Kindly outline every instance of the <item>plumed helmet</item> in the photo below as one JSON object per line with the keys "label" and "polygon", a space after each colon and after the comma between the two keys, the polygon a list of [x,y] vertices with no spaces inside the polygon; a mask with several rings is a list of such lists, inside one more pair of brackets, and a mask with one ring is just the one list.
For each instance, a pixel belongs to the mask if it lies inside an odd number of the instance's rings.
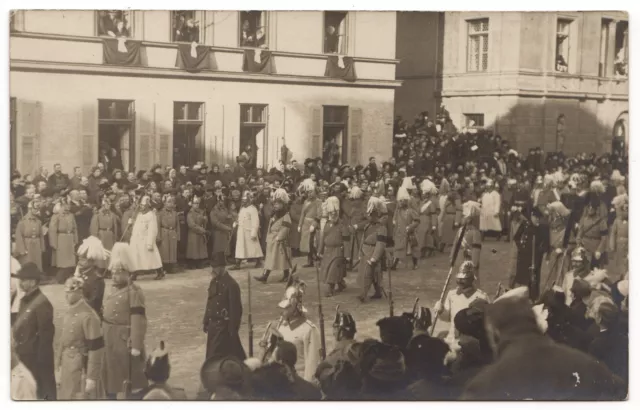
{"label": "plumed helmet", "polygon": [[370,214],[374,212],[378,213],[380,215],[386,214],[387,210],[385,204],[380,198],[372,196],[371,198],[370,196],[367,206],[367,214]]}
{"label": "plumed helmet", "polygon": [[356,185],[355,185],[350,189],[349,194],[349,196],[347,196],[351,199],[359,199],[362,197],[363,193],[361,189]]}
{"label": "plumed helmet", "polygon": [[83,240],[82,244],[78,247],[77,255],[84,257],[90,260],[105,260],[109,258],[110,252],[104,248],[100,239],[94,236],[90,236]]}
{"label": "plumed helmet", "polygon": [[408,191],[405,187],[401,186],[398,190],[397,195],[397,201],[409,200],[412,198],[411,197]]}
{"label": "plumed helmet", "polygon": [[431,311],[427,308],[421,306],[417,311],[414,320],[414,329],[428,329],[432,324],[432,318]]}
{"label": "plumed helmet", "polygon": [[600,180],[595,180],[591,182],[590,187],[590,191],[594,193],[601,194],[605,192],[605,188],[603,184]]}
{"label": "plumed helmet", "polygon": [[411,177],[405,177],[402,182],[401,187],[403,187],[407,189],[408,190],[416,189],[416,187],[413,181],[413,178]]}
{"label": "plumed helmet", "polygon": [[577,262],[586,262],[587,260],[587,250],[583,247],[580,246],[575,248],[571,255],[571,260]]}
{"label": "plumed helmet", "polygon": [[65,282],[64,286],[65,292],[73,292],[82,291],[82,290],[84,286],[84,281],[82,278],[73,276],[68,278]]}
{"label": "plumed helmet", "polygon": [[273,196],[273,200],[276,201],[280,202],[284,204],[288,204],[290,200],[288,193],[284,189],[280,188],[279,188],[274,191]]}
{"label": "plumed helmet", "polygon": [[356,334],[356,323],[352,315],[348,312],[343,312],[337,311],[334,321],[333,326],[341,330],[343,330],[349,333]]}
{"label": "plumed helmet", "polygon": [[616,169],[612,172],[610,179],[614,182],[623,182],[625,179],[625,177],[621,175],[620,171]]}
{"label": "plumed helmet", "polygon": [[462,213],[463,217],[475,217],[480,215],[481,204],[477,202],[473,201],[468,201],[463,204],[463,208]]}
{"label": "plumed helmet", "polygon": [[316,184],[311,178],[307,178],[301,182],[298,188],[299,191],[304,192],[314,191],[316,188]]}
{"label": "plumed helmet", "polygon": [[147,359],[144,372],[147,379],[156,383],[162,383],[169,379],[170,369],[168,350],[166,349],[164,341],[160,341],[159,346],[150,353]]}
{"label": "plumed helmet", "polygon": [[[420,185],[420,189],[423,194],[432,195],[438,194],[437,193],[437,189],[435,185],[431,180],[427,179],[426,179],[422,181]],[[444,182],[447,179],[443,179]]]}
{"label": "plumed helmet", "polygon": [[474,278],[474,276],[475,266],[472,261],[466,260],[468,261],[465,261],[460,265],[458,273],[456,275],[456,279],[470,279]]}
{"label": "plumed helmet", "polygon": [[324,203],[326,212],[329,213],[338,213],[340,208],[340,202],[338,198],[334,196],[330,196]]}
{"label": "plumed helmet", "polygon": [[282,300],[278,304],[279,307],[284,309],[294,304],[297,304],[302,312],[307,312],[307,310],[302,304],[303,297],[306,291],[306,283],[299,279],[298,275],[292,274],[289,278],[285,292]]}
{"label": "plumed helmet", "polygon": [[628,205],[628,195],[626,194],[615,196],[612,201],[612,206],[615,208],[621,208],[624,204]]}
{"label": "plumed helmet", "polygon": [[113,247],[111,253],[108,270],[112,272],[119,271],[124,271],[131,272],[133,268],[131,261],[130,248],[128,243],[122,242],[117,242]]}

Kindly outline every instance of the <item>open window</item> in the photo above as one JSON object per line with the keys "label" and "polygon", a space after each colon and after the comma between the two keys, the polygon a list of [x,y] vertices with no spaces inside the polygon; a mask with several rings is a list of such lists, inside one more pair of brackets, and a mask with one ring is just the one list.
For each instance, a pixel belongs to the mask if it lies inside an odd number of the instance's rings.
{"label": "open window", "polygon": [[[133,156],[134,138],[134,105],[133,101],[125,100],[98,100],[98,161],[105,162],[105,156],[109,161],[105,165],[110,169],[132,169],[135,161]],[[96,149],[95,144],[93,149]]]}
{"label": "open window", "polygon": [[468,71],[470,72],[487,71],[488,67],[489,39],[489,19],[486,18],[467,21],[468,29]]}
{"label": "open window", "polygon": [[193,10],[176,10],[171,12],[172,29],[171,38],[172,42],[185,42],[192,43],[194,42],[199,43],[201,39],[200,35],[201,23],[198,18],[197,12]]}
{"label": "open window", "polygon": [[328,11],[324,13],[324,53],[346,55],[347,51],[347,36],[348,12],[343,12]]}
{"label": "open window", "polygon": [[268,16],[267,11],[240,11],[240,22],[239,43],[241,47],[268,48]]}
{"label": "open window", "polygon": [[484,114],[472,113],[463,114],[465,122],[465,127],[471,129],[480,129],[484,127],[485,123]]}
{"label": "open window", "polygon": [[174,166],[178,167],[182,165],[189,166],[204,160],[204,104],[199,102],[174,102],[173,150],[173,162]]}
{"label": "open window", "polygon": [[607,75],[609,66],[608,61],[609,48],[610,34],[610,30],[611,20],[607,19],[602,19],[601,22],[600,52],[599,61],[599,77],[606,77]]}
{"label": "open window", "polygon": [[628,21],[618,21],[616,25],[615,50],[614,71],[615,76],[628,76],[628,62],[629,58],[628,43]]}
{"label": "open window", "polygon": [[556,42],[556,59],[555,70],[558,72],[563,72],[565,73],[569,71],[569,67],[571,48],[571,26],[573,21],[569,19],[557,19]]}
{"label": "open window", "polygon": [[98,36],[116,37],[133,37],[133,28],[132,24],[133,20],[133,11],[127,10],[101,10],[96,12],[97,23],[96,24]]}
{"label": "open window", "polygon": [[267,159],[266,154],[268,152],[267,139],[268,106],[260,104],[241,104],[240,109],[240,137],[238,155],[247,154],[247,160],[245,166],[248,170],[257,167],[263,167],[266,163]]}
{"label": "open window", "polygon": [[328,163],[333,167],[336,167],[348,160],[348,107],[344,106],[323,106],[323,130],[322,136],[323,138],[322,145],[323,155],[322,153],[323,162]]}

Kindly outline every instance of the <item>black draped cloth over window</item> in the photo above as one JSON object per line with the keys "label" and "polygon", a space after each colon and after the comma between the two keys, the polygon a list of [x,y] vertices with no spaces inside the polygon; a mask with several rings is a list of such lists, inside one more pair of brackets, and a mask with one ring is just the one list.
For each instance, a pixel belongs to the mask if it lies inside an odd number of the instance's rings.
{"label": "black draped cloth over window", "polygon": [[273,61],[273,57],[271,51],[267,50],[260,50],[260,62],[255,61],[256,59],[256,53],[259,50],[249,49],[244,50],[243,64],[242,68],[244,72],[249,72],[267,74],[271,74],[275,73],[275,69]]}
{"label": "black draped cloth over window", "polygon": [[209,46],[201,45],[197,45],[195,48],[196,54],[195,58],[192,53],[192,44],[184,43],[178,44],[178,49],[175,66],[178,68],[183,69],[189,72],[198,72],[202,70],[208,70],[215,69],[215,65],[213,64],[211,50]]}
{"label": "black draped cloth over window", "polygon": [[327,57],[327,62],[325,72],[325,77],[339,78],[348,81],[355,81],[357,78],[356,74],[355,69],[354,61],[352,57],[343,57],[343,62],[344,67],[340,67],[339,62],[339,57],[336,55],[332,55]]}
{"label": "black draped cloth over window", "polygon": [[105,64],[132,66],[138,66],[142,65],[141,50],[141,43],[142,42],[128,39],[124,40],[124,49],[119,48],[119,43],[124,39],[120,38],[105,38],[103,41],[103,59]]}

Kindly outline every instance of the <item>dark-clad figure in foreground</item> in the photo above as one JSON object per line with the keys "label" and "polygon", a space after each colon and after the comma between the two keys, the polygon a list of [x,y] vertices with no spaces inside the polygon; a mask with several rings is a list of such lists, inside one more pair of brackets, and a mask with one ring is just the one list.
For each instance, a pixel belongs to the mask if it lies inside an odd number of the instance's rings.
{"label": "dark-clad figure in foreground", "polygon": [[215,253],[211,262],[212,266],[212,279],[209,286],[207,302],[203,324],[203,330],[207,335],[206,359],[233,356],[243,361],[246,357],[238,334],[243,313],[240,288],[238,284],[225,269],[225,258],[223,253]]}
{"label": "dark-clad figure in foreground", "polygon": [[528,297],[526,289],[518,288],[507,293],[486,308],[486,324],[489,340],[496,359],[468,383],[461,398],[465,400],[623,400],[627,395],[627,385],[610,371],[605,366],[586,354],[574,349],[554,342],[542,333]]}
{"label": "dark-clad figure in foreground", "polygon": [[45,295],[40,291],[39,286],[42,274],[34,262],[28,262],[22,266],[20,270],[13,277],[19,280],[18,285],[24,293],[20,302],[19,311],[12,326],[15,343],[15,351],[19,359],[32,374],[37,384],[37,397],[41,400],[56,400],[56,384],[54,370],[54,364],[53,341],[55,330],[53,322],[53,309],[52,305]]}

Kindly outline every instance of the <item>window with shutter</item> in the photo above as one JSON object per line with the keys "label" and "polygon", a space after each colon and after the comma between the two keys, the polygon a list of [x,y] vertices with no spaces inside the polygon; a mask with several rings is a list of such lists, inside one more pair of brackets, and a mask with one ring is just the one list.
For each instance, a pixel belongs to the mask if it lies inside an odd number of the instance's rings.
{"label": "window with shutter", "polygon": [[140,142],[139,147],[138,160],[136,164],[136,169],[141,170],[149,170],[155,160],[155,103],[140,103],[136,102],[136,117],[138,137]]}
{"label": "window with shutter", "polygon": [[350,139],[351,151],[350,162],[355,164],[356,163],[360,163],[362,150],[362,109],[358,108],[350,108],[349,121]]}
{"label": "window with shutter", "polygon": [[41,125],[41,105],[39,102],[25,101],[19,101],[17,110],[18,120],[18,136],[19,140],[18,149],[18,167],[22,174],[29,173],[33,173],[39,165],[39,156]]}
{"label": "window with shutter", "polygon": [[321,156],[322,152],[323,128],[323,107],[313,107],[311,115],[311,135],[312,139],[311,156],[315,158]]}
{"label": "window with shutter", "polygon": [[97,142],[98,134],[97,129],[98,115],[95,103],[81,107],[81,133],[82,155],[82,170],[84,175],[89,175],[91,168],[96,165],[98,156],[98,146]]}

